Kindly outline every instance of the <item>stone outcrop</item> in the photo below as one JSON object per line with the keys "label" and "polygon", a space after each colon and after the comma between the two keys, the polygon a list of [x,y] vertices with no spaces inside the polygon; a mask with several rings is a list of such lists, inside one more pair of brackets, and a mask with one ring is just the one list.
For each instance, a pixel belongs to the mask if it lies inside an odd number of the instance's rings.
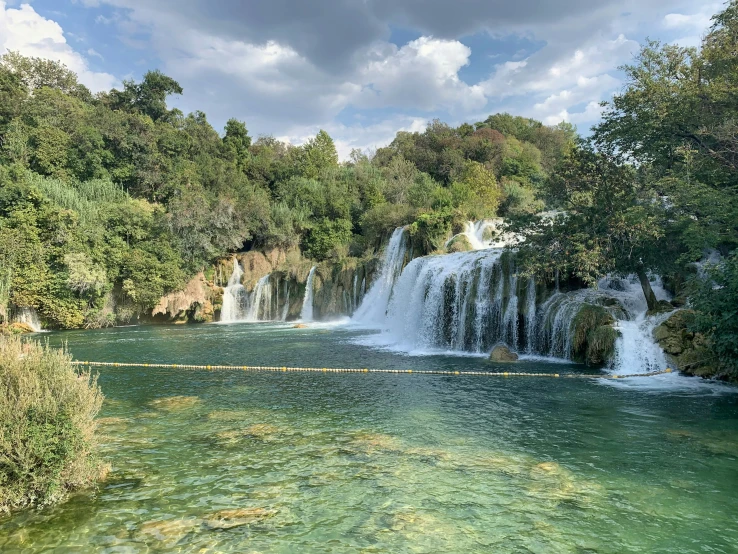
{"label": "stone outcrop", "polygon": [[490,361],[497,363],[507,363],[516,362],[519,358],[517,354],[511,351],[507,346],[503,345],[498,345],[493,348],[489,358]]}
{"label": "stone outcrop", "polygon": [[464,252],[468,251],[473,250],[472,245],[466,235],[460,234],[455,237],[448,243],[447,248],[448,253]]}
{"label": "stone outcrop", "polygon": [[202,323],[214,321],[215,305],[219,303],[222,290],[207,280],[204,273],[200,272],[191,280],[187,284],[183,290],[171,293],[161,298],[159,302],[152,311],[151,316],[153,322],[180,323],[186,323],[191,322]]}
{"label": "stone outcrop", "polygon": [[679,310],[675,312],[654,330],[654,338],[665,353],[670,364],[683,373],[705,377],[717,376],[718,368],[709,362],[715,358],[710,352],[705,338],[702,334],[691,332],[688,328],[695,313],[690,310]]}

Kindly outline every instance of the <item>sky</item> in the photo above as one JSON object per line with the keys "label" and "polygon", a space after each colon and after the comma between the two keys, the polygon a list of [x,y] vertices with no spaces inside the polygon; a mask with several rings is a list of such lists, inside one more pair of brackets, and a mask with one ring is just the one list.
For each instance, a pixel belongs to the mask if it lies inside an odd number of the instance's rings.
{"label": "sky", "polygon": [[504,112],[534,118],[552,126],[561,121],[572,122],[584,135],[600,116],[599,103],[622,89],[624,76],[618,67],[631,62],[646,38],[696,47],[722,2],[681,0],[0,0],[0,53],[10,50],[64,62],[94,92],[121,87],[124,79],[140,80],[146,70],[159,69],[182,84],[184,94],[169,101],[186,113],[200,109],[219,131],[232,116],[245,122],[252,136],[271,135],[298,145],[324,128],[334,139],[343,160],[354,147],[368,152],[389,143],[398,131],[422,131],[434,117],[453,125],[484,120],[490,114]]}

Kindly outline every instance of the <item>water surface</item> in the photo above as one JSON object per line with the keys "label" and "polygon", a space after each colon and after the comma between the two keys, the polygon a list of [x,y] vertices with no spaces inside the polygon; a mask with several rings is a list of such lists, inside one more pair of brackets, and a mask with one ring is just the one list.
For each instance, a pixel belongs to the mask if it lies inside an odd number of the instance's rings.
{"label": "water surface", "polygon": [[[64,505],[0,520],[0,552],[259,552],[392,553],[415,552],[613,553],[738,552],[738,401],[734,389],[673,376],[661,381],[626,380],[614,386],[600,381],[533,378],[359,374],[270,373],[107,367],[99,372],[106,399],[101,416],[105,458],[113,467],[112,475],[96,494],[80,494]],[[66,344],[76,359],[125,362],[475,370],[501,370],[482,358],[439,355],[409,357],[356,344],[365,340],[360,331],[337,327],[294,329],[288,325],[238,324],[177,327],[137,327],[48,334],[51,344]],[[522,371],[586,371],[583,367],[530,360],[515,367]]]}

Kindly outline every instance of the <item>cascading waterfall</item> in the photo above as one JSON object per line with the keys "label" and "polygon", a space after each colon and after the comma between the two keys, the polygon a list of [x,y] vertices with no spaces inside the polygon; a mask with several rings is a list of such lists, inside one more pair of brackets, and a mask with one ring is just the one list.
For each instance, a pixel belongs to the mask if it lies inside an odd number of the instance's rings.
{"label": "cascading waterfall", "polygon": [[[444,255],[435,255],[414,259],[403,269],[404,253],[400,233],[396,231],[387,249],[381,275],[366,295],[353,320],[357,324],[381,329],[381,333],[368,339],[372,343],[408,352],[451,350],[486,354],[496,343],[503,343],[521,352],[571,360],[575,318],[584,305],[592,304],[603,307],[615,318],[620,335],[616,342],[616,353],[612,368],[621,373],[645,372],[665,367],[664,355],[652,337],[655,319],[646,317],[646,304],[637,278],[603,279],[598,288],[564,292],[557,289],[542,305],[537,303],[536,283],[532,278],[520,283],[514,265],[514,256],[497,247]],[[652,285],[658,298],[665,299],[667,295],[657,280]]]}
{"label": "cascading waterfall", "polygon": [[[361,305],[354,315],[353,321],[369,326],[381,325],[385,318],[395,282],[402,271],[407,248],[406,231],[402,228],[397,228],[391,237],[385,252],[381,273],[364,297]],[[364,282],[362,288],[366,287]]]}
{"label": "cascading waterfall", "polygon": [[504,248],[517,242],[517,238],[509,233],[503,233],[502,228],[503,221],[500,217],[496,219],[490,219],[466,222],[464,226],[464,231],[454,236],[445,243],[447,247],[457,236],[464,236],[473,250],[482,250],[492,248]]}
{"label": "cascading waterfall", "polygon": [[253,291],[249,293],[241,283],[244,272],[237,260],[234,257],[234,269],[224,290],[220,321],[224,323],[243,322],[253,322],[286,319],[289,303],[289,289],[286,293],[287,298],[281,313],[278,308],[279,304],[279,297],[272,301],[273,289],[272,285],[271,274],[262,277],[256,284]]}
{"label": "cascading waterfall", "polygon": [[[515,345],[518,334],[517,291],[517,278],[510,269],[510,260],[502,261],[503,250],[493,249],[419,258],[410,262],[396,281],[385,316],[377,323],[384,332],[377,338],[382,344],[408,351],[443,349],[486,352],[499,340]],[[360,311],[373,294],[371,290]]]}
{"label": "cascading waterfall", "polygon": [[35,309],[31,307],[20,307],[16,309],[14,319],[15,322],[24,324],[31,328],[35,332],[39,332],[43,331],[39,316]]}
{"label": "cascading waterfall", "polygon": [[526,334],[527,338],[526,347],[526,352],[529,354],[533,354],[535,349],[535,333],[532,331],[536,328],[537,308],[537,304],[536,285],[535,280],[531,277],[528,283],[528,287],[526,295],[527,299],[526,316]]}
{"label": "cascading waterfall", "polygon": [[313,315],[314,311],[313,302],[313,287],[314,275],[317,267],[313,266],[310,271],[307,278],[305,293],[300,317],[302,321],[308,322],[313,321]]}
{"label": "cascading waterfall", "polygon": [[252,293],[249,295],[248,300],[245,320],[250,322],[265,321],[275,320],[276,311],[272,303],[272,291],[271,274],[267,274],[258,280]]}
{"label": "cascading waterfall", "polygon": [[237,259],[233,258],[234,268],[224,290],[220,322],[234,322],[242,320],[244,316],[244,310],[246,298],[245,287],[240,283],[244,273]]}

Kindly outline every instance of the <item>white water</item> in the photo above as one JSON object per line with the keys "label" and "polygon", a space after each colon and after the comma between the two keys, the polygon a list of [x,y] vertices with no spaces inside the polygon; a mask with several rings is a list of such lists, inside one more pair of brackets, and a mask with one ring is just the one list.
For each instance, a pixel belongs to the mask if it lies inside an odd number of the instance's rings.
{"label": "white water", "polygon": [[[380,345],[407,352],[447,350],[481,353],[491,349],[491,337],[512,343],[517,340],[517,297],[514,293],[517,281],[513,274],[505,275],[499,260],[503,251],[496,249],[417,258],[408,264],[393,286],[386,309],[374,310],[372,324],[383,332],[372,339]],[[363,312],[372,295],[371,289],[359,311]]]}
{"label": "white water", "polygon": [[353,317],[354,322],[367,326],[381,326],[384,322],[395,283],[402,271],[407,247],[406,234],[404,228],[397,228],[393,233],[386,249],[380,275],[373,283]]}
{"label": "white water", "polygon": [[[363,342],[413,354],[447,351],[474,354],[488,353],[494,344],[501,342],[529,356],[542,356],[558,359],[572,359],[572,323],[584,304],[601,305],[615,317],[620,335],[611,369],[619,374],[645,373],[666,368],[665,356],[653,338],[653,329],[661,321],[646,316],[647,307],[640,284],[635,276],[623,279],[602,279],[597,289],[585,289],[569,292],[556,292],[542,305],[536,305],[536,283],[531,279],[520,285],[511,257],[504,261],[502,248],[487,248],[466,252],[417,258],[401,270],[404,253],[400,233],[396,232],[387,249],[382,274],[370,290],[352,321],[362,326],[381,329]],[[658,299],[669,298],[658,279],[651,284]],[[474,231],[481,233],[479,225]]]}
{"label": "white water", "polygon": [[473,250],[480,250],[492,248],[502,248],[513,245],[519,240],[514,235],[502,232],[503,219],[499,218],[495,219],[465,222],[464,231],[454,236],[445,243],[446,248],[457,236],[462,236],[466,237]]}
{"label": "white water", "polygon": [[313,287],[314,275],[317,267],[313,266],[310,271],[307,278],[305,293],[300,317],[302,321],[309,322],[313,321],[314,308],[313,303]]}
{"label": "white water", "polygon": [[235,322],[242,319],[245,300],[245,290],[241,282],[244,273],[236,258],[233,259],[234,268],[232,273],[224,290],[220,322]]}
{"label": "white water", "polygon": [[30,307],[20,307],[16,309],[14,321],[18,323],[22,323],[27,325],[35,332],[42,332],[43,330],[38,314],[34,308]]}
{"label": "white water", "polygon": [[258,280],[252,293],[249,295],[245,321],[249,322],[270,321],[277,319],[272,309],[272,293],[271,274],[267,274]]}
{"label": "white water", "polygon": [[289,297],[287,293],[286,309],[279,313],[277,309],[278,299],[276,303],[272,303],[272,290],[271,273],[259,279],[251,293],[247,292],[241,281],[244,273],[238,261],[234,257],[234,269],[224,290],[220,321],[223,323],[285,320],[289,306]]}
{"label": "white water", "polygon": [[636,319],[632,321],[619,320],[615,326],[621,335],[616,342],[616,352],[613,364],[614,371],[619,375],[625,375],[660,371],[668,367],[664,352],[653,339],[653,330],[665,318],[646,317],[645,313],[638,315]]}

